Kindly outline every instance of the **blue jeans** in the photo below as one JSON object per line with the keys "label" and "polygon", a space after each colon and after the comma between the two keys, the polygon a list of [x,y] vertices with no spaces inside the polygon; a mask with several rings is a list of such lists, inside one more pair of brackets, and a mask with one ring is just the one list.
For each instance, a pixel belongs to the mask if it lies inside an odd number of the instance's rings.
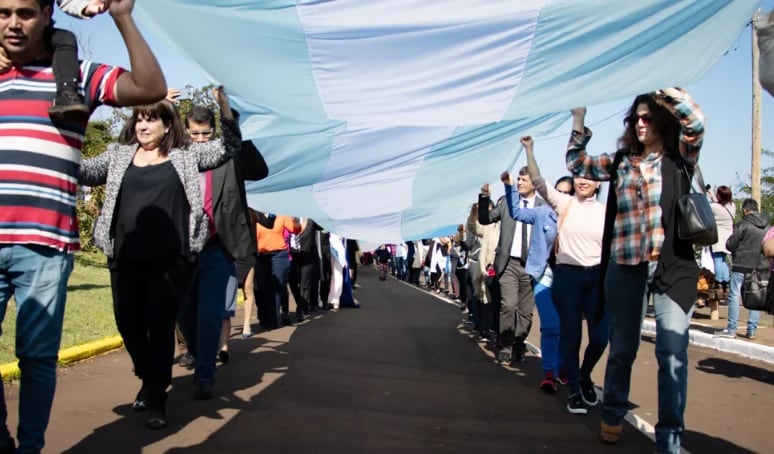
{"label": "blue jeans", "polygon": [[548,372],[552,372],[556,376],[563,365],[560,355],[560,328],[559,317],[551,297],[551,288],[538,283],[534,287],[534,296],[540,320],[540,326],[541,336],[540,340],[541,348],[541,359],[544,374]]}
{"label": "blue jeans", "polygon": [[220,345],[220,337],[222,324],[226,314],[226,307],[235,300],[237,286],[235,265],[215,243],[209,243],[198,256],[197,265],[197,277],[195,293],[187,304],[188,310],[184,311],[182,326],[189,350],[195,359],[195,368],[194,379],[213,382],[216,369],[216,358]]}
{"label": "blue jeans", "polygon": [[265,329],[275,329],[281,327],[281,308],[284,295],[287,291],[287,283],[290,266],[288,252],[284,249],[277,251],[258,254],[255,272],[256,290],[256,302],[258,306],[258,315],[261,327]]}
{"label": "blue jeans", "polygon": [[728,264],[726,260],[726,253],[720,252],[713,252],[712,254],[713,262],[715,270],[715,280],[718,282],[729,282],[730,278]]}
{"label": "blue jeans", "polygon": [[[48,423],[56,385],[56,367],[61,338],[68,280],[73,264],[73,254],[43,246],[33,245],[2,245],[0,249],[0,322],[4,318],[10,297],[14,296],[16,304],[16,336],[15,353],[18,358],[21,375],[19,396],[18,453],[29,452],[38,452],[44,447],[44,436]],[[0,445],[6,444],[11,436],[6,424],[7,412],[3,392],[0,387]]]}
{"label": "blue jeans", "polygon": [[[609,335],[607,315],[603,315],[602,319],[598,321],[596,316],[598,303],[598,283],[600,267],[585,267],[566,265],[556,265],[552,287],[552,296],[560,322],[561,352],[567,375],[570,396],[581,392],[580,381],[590,380],[593,369],[601,357],[608,343]],[[588,344],[585,350],[582,362],[579,366],[579,354],[582,337],[582,320],[585,315],[589,335]]]}
{"label": "blue jeans", "polygon": [[[648,279],[648,263],[631,266],[611,262],[604,282],[610,322],[611,343],[605,378],[602,419],[608,425],[621,425],[627,412],[632,366],[639,346],[641,325],[647,303],[646,287]],[[656,426],[656,451],[660,453],[679,453],[684,424],[684,414],[687,395],[687,350],[689,339],[689,329],[693,308],[687,313],[667,295],[655,293],[653,297],[656,320],[656,356],[658,364],[658,422]]]}
{"label": "blue jeans", "polygon": [[[729,290],[727,303],[728,309],[728,315],[727,330],[736,334],[739,315],[741,289],[745,274],[737,272],[732,272],[729,286]],[[757,329],[760,317],[760,311],[749,311],[749,316],[747,324],[747,333],[754,333]]]}

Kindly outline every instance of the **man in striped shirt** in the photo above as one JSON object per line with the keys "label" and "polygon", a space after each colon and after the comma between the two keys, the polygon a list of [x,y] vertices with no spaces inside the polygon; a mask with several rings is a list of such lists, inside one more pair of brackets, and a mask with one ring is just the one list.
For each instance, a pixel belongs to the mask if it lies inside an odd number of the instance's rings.
{"label": "man in striped shirt", "polygon": [[[73,265],[73,252],[79,249],[77,220],[75,210],[76,191],[86,120],[79,124],[52,119],[47,111],[56,94],[56,83],[51,68],[51,56],[45,48],[44,30],[51,22],[52,0],[0,0],[0,43],[13,63],[11,69],[0,76],[0,314],[4,314],[10,297],[14,296],[17,310],[16,351],[21,372],[18,434],[19,452],[38,452],[42,449],[55,388],[57,355],[60,344],[68,278]],[[87,62],[81,64],[81,83],[79,90],[92,111],[100,105],[123,106],[151,103],[163,98],[166,93],[166,84],[158,62],[137,28],[131,15],[135,0],[113,0],[109,11],[126,45],[133,71]],[[14,440],[9,434],[3,410],[0,414],[0,454],[14,451]],[[0,403],[5,410],[4,397],[0,392]]]}

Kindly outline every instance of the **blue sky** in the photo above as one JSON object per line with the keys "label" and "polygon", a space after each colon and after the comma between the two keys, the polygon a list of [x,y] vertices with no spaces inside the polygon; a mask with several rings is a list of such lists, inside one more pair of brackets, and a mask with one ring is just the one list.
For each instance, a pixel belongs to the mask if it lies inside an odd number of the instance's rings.
{"label": "blue sky", "polygon": [[[707,129],[700,163],[706,182],[714,186],[724,184],[733,186],[737,172],[745,182],[749,182],[751,155],[751,62],[750,31],[748,26],[727,54],[700,82],[686,87],[702,108],[707,118]],[[122,41],[110,17],[106,14],[87,22],[74,19],[57,10],[55,16],[58,26],[72,30],[78,35],[82,45],[81,57],[106,63],[128,67],[128,57]],[[170,87],[180,87],[185,85],[200,86],[212,82],[196,64],[182,56],[170,45],[150,33],[140,24],[140,28],[159,59]],[[587,123],[595,133],[589,147],[590,153],[613,152],[617,138],[622,130],[622,111],[628,107],[632,97],[619,101],[588,107]],[[564,150],[570,127],[569,121],[547,138],[536,138],[536,152],[543,175],[552,181],[564,174]],[[774,99],[763,91],[763,148],[774,148]],[[763,1],[763,9],[768,10],[774,6],[774,0]],[[764,158],[763,167],[774,166],[774,161]],[[514,154],[518,149],[518,138],[514,138]],[[526,160],[522,156],[516,166],[524,165]],[[492,183],[498,181],[498,175],[492,175]],[[692,58],[688,55],[675,58]]]}

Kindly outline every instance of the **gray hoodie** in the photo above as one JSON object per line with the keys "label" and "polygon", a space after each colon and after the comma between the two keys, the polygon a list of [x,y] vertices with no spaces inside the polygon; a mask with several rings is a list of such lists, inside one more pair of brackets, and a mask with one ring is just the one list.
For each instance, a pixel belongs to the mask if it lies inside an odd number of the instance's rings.
{"label": "gray hoodie", "polygon": [[747,214],[744,218],[735,225],[733,232],[726,243],[726,247],[732,254],[732,271],[743,273],[749,272],[756,268],[762,270],[767,270],[769,266],[768,260],[763,256],[762,249],[762,241],[768,227],[769,221],[767,215],[755,212]]}

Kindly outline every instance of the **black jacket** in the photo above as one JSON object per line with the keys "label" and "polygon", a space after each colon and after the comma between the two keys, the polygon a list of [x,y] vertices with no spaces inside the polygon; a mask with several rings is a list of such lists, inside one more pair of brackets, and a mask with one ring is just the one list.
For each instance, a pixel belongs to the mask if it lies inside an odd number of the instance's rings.
{"label": "black jacket", "polygon": [[238,154],[232,159],[212,171],[212,183],[213,215],[217,236],[226,253],[234,260],[248,257],[257,252],[255,227],[251,221],[246,199],[245,180],[259,180],[265,178],[268,174],[268,167],[263,157],[251,141],[244,141]]}
{"label": "black jacket", "polygon": [[317,240],[317,232],[322,230],[322,227],[318,225],[311,219],[307,219],[305,228],[298,234],[300,250],[291,249],[291,253],[307,253],[312,254],[316,257],[318,255]]}
{"label": "black jacket", "polygon": [[768,217],[764,214],[760,213],[749,213],[740,221],[735,226],[732,234],[726,242],[726,247],[732,254],[732,271],[742,273],[750,272],[756,268],[762,270],[768,269],[769,263],[762,253],[762,241],[767,229],[769,221]]}

